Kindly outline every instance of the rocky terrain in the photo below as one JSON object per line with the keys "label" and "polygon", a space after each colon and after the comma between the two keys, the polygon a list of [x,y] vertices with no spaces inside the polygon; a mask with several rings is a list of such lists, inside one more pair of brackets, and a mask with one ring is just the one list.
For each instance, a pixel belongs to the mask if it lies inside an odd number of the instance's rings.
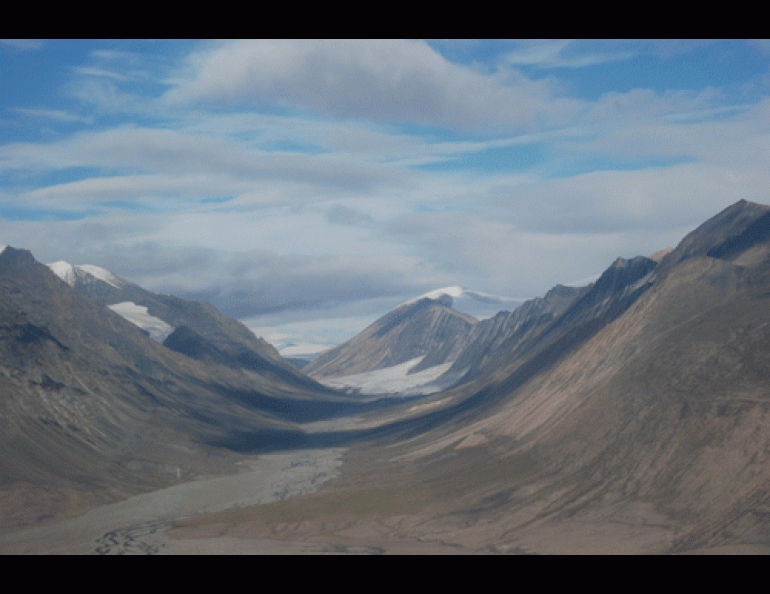
{"label": "rocky terrain", "polygon": [[[294,427],[297,418],[313,414],[319,409],[338,406],[345,400],[298,372],[289,364],[266,356],[261,343],[233,319],[217,327],[214,323],[222,314],[194,315],[200,325],[209,325],[208,338],[198,337],[223,357],[215,361],[204,361],[154,341],[141,328],[66,282],[24,250],[7,247],[0,254],[0,447],[0,528],[9,530],[59,518],[86,508],[211,472],[232,472],[235,456],[207,444],[233,431],[260,428],[276,430]],[[297,405],[301,401],[312,401],[307,410]]]}
{"label": "rocky terrain", "polygon": [[477,320],[471,316],[451,309],[452,298],[444,294],[435,299],[426,297],[412,303],[403,304],[376,321],[354,338],[320,355],[303,368],[304,373],[316,378],[349,375],[396,366],[422,356],[427,361],[413,370],[417,371],[452,360],[453,352],[461,347]]}

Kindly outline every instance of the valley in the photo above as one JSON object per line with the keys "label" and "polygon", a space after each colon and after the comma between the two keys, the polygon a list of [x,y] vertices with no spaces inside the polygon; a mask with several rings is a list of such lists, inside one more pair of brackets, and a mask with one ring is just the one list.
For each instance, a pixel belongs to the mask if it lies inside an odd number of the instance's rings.
{"label": "valley", "polygon": [[300,371],[242,325],[206,305],[151,293],[95,267],[46,267],[24,250],[7,247],[0,254],[0,324],[2,432],[0,443],[0,552],[11,554],[328,554],[665,554],[770,552],[770,343],[770,207],[740,200],[687,234],[675,248],[612,262],[596,280],[581,288],[558,285],[543,295],[481,320],[452,308],[466,290],[450,287],[400,304],[352,339],[324,353]]}

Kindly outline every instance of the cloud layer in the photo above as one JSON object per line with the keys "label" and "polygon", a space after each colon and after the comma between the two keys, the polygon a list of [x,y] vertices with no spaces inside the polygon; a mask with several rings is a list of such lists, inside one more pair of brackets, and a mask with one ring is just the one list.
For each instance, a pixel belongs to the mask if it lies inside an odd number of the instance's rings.
{"label": "cloud layer", "polygon": [[[227,313],[264,328],[259,320],[285,315],[287,325],[332,316],[360,325],[386,307],[440,286],[462,285],[486,292],[517,297],[543,295],[553,285],[592,277],[618,257],[647,254],[673,244],[697,224],[739,199],[763,201],[770,182],[770,112],[767,44],[734,40],[714,42],[548,40],[544,41],[282,40],[61,42],[0,43],[6,72],[29,85],[16,85],[0,108],[0,243],[30,248],[40,260],[96,264],[149,288],[210,301]],[[45,68],[23,75],[25,62],[32,54]],[[286,325],[282,340],[313,342]],[[58,81],[57,94],[42,94],[43,81]]]}

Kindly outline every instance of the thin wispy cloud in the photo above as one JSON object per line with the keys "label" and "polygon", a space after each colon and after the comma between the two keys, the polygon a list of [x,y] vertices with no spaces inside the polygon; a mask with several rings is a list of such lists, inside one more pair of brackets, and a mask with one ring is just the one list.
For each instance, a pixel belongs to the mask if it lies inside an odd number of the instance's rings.
{"label": "thin wispy cloud", "polygon": [[542,68],[581,68],[609,62],[623,61],[639,55],[639,50],[632,51],[606,47],[607,51],[588,51],[575,46],[580,45],[573,40],[530,40],[520,44],[513,50],[504,55],[504,60],[508,65],[523,66],[532,66]]}
{"label": "thin wispy cloud", "polygon": [[38,40],[28,39],[0,39],[0,43],[9,47],[20,50],[35,50],[39,49],[43,46],[43,42]]}
{"label": "thin wispy cloud", "polygon": [[690,51],[695,47],[709,42],[705,40],[680,41],[674,40],[588,40],[584,39],[554,40],[528,40],[516,42],[511,50],[504,54],[503,61],[510,65],[535,67],[544,69],[565,68],[583,68],[602,64],[626,61],[644,55],[668,58],[677,54]]}
{"label": "thin wispy cloud", "polygon": [[14,107],[10,107],[9,110],[20,114],[22,114],[33,117],[52,119],[61,122],[80,122],[89,124],[93,123],[94,118],[90,116],[82,116],[70,113],[64,110],[37,109]]}
{"label": "thin wispy cloud", "polygon": [[73,72],[79,75],[105,77],[121,81],[128,80],[128,76],[115,72],[100,68],[90,67],[78,67],[73,69]]}

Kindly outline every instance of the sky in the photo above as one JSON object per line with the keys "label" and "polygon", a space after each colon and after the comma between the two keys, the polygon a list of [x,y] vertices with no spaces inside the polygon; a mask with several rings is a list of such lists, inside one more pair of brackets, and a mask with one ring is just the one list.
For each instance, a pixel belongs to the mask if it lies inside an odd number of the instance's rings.
{"label": "sky", "polygon": [[521,300],[543,295],[556,284],[587,284],[614,261],[675,246],[685,234],[739,199],[770,204],[770,42],[764,40],[41,40],[0,40],[0,244],[29,249],[39,261],[98,265],[148,289],[212,303],[225,314],[239,319],[287,354],[314,352],[348,339],[396,305],[435,288],[454,285]]}

